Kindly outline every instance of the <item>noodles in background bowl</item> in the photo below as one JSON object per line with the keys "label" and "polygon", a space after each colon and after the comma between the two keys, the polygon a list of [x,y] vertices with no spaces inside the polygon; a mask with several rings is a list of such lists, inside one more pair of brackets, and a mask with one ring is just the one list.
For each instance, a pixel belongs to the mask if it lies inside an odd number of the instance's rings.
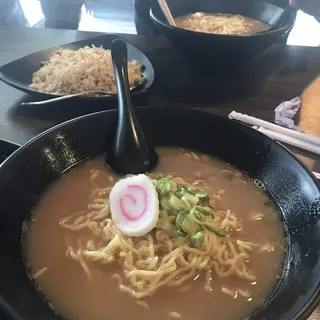
{"label": "noodles in background bowl", "polygon": [[185,29],[192,31],[208,33],[214,34],[229,35],[246,35],[253,34],[259,32],[268,30],[270,27],[270,25],[258,20],[240,15],[229,14],[225,13],[209,13],[197,12],[190,14],[175,18],[176,26]]}

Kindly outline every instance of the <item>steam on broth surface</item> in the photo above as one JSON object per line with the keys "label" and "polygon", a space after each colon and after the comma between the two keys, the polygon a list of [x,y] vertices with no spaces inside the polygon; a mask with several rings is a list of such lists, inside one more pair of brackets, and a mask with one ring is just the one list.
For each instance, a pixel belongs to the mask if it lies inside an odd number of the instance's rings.
{"label": "steam on broth surface", "polygon": [[193,31],[216,34],[235,35],[248,35],[268,30],[270,27],[270,25],[258,20],[248,17],[240,15],[227,14],[223,13],[208,13],[198,12],[190,14],[175,18],[176,26],[185,29]]}
{"label": "steam on broth surface", "polygon": [[[70,320],[134,319],[145,320],[149,319],[160,320],[166,319],[209,320],[213,317],[223,320],[233,320],[242,319],[263,303],[274,286],[281,272],[284,255],[284,230],[277,210],[264,191],[256,187],[247,176],[227,164],[206,156],[171,148],[159,148],[160,162],[152,177],[158,193],[160,201],[160,219],[155,229],[143,237],[135,238],[120,236],[119,251],[115,245],[110,249],[109,243],[119,234],[110,218],[108,206],[108,193],[119,177],[106,168],[102,157],[82,163],[61,177],[39,200],[32,215],[25,238],[26,257],[31,275],[41,291],[58,312]],[[190,225],[182,221],[182,230],[178,227],[180,219],[169,220],[177,212],[172,209],[178,203],[167,200],[176,195],[179,202],[187,196],[192,207],[192,201],[197,204],[183,218],[197,217]],[[191,237],[201,238],[201,242],[191,242]],[[168,184],[172,187],[170,192],[163,192]],[[138,261],[133,258],[142,256],[147,259]],[[193,234],[176,234],[185,230]],[[169,279],[178,270],[178,275]],[[177,254],[173,257],[174,249]]]}

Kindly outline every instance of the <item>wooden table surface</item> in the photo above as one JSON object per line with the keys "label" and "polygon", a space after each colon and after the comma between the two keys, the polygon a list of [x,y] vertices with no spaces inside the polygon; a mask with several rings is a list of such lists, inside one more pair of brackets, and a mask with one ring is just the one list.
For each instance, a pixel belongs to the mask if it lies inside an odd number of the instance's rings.
{"label": "wooden table surface", "polygon": [[[163,38],[154,38],[131,35],[123,36],[146,53],[152,62],[155,69],[156,80],[149,93],[135,101],[135,105],[144,105],[170,107],[180,106],[200,109],[210,113],[226,115],[233,110],[251,115],[266,120],[273,121],[275,107],[283,101],[299,96],[303,99],[301,109],[295,120],[297,125],[308,134],[320,135],[320,48],[276,45],[263,55],[257,58],[233,74],[213,78],[203,78],[192,70],[190,66],[178,52]],[[74,117],[108,108],[115,107],[114,103],[88,103],[78,102],[70,105],[65,103],[43,106],[21,106],[22,101],[32,101],[37,99],[25,94],[0,82],[0,138],[7,139],[22,144],[37,134],[54,125]],[[0,28],[0,65],[4,64],[27,54],[54,46],[95,36],[97,33],[44,29],[18,29]],[[309,153],[302,152],[295,149],[294,151],[312,170],[320,172],[320,157]],[[320,307],[310,316],[310,320],[320,320]]]}

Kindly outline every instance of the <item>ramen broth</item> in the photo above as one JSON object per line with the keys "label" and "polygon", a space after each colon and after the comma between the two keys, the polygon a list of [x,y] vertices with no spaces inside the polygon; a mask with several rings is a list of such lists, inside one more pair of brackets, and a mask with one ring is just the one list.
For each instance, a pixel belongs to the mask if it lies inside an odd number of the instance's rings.
{"label": "ramen broth", "polygon": [[[25,238],[25,252],[30,274],[41,291],[56,310],[69,320],[94,320],[117,319],[162,320],[166,319],[207,320],[211,319],[230,320],[242,319],[263,303],[272,290],[281,273],[284,256],[284,230],[278,213],[264,191],[256,187],[245,174],[239,173],[232,167],[221,161],[202,155],[182,152],[173,148],[159,148],[160,162],[155,171],[164,175],[181,176],[186,180],[192,182],[202,178],[212,190],[221,190],[221,199],[215,199],[215,209],[230,209],[242,222],[242,229],[237,231],[237,238],[266,246],[252,253],[248,263],[256,276],[256,281],[243,280],[232,276],[223,278],[212,272],[211,279],[200,273],[191,281],[178,288],[168,287],[160,288],[154,295],[143,300],[143,304],[138,304],[128,293],[120,291],[118,281],[111,276],[115,273],[121,273],[122,267],[118,264],[104,264],[88,262],[92,277],[88,279],[81,265],[65,256],[68,245],[79,246],[92,238],[92,233],[85,230],[75,232],[62,228],[59,223],[61,218],[86,208],[88,204],[88,196],[93,189],[88,177],[91,169],[99,170],[98,183],[104,186],[112,186],[119,177],[105,167],[103,157],[85,161],[65,174],[43,194],[36,206],[29,223]],[[205,290],[204,285],[209,279],[211,284],[210,290]],[[248,294],[243,296],[240,292]]]}
{"label": "ramen broth", "polygon": [[248,35],[268,30],[270,27],[270,25],[258,20],[249,17],[238,15],[229,14],[213,13],[208,13],[199,12],[195,13],[189,14],[175,18],[176,26],[185,29],[193,31],[216,34],[235,35]]}

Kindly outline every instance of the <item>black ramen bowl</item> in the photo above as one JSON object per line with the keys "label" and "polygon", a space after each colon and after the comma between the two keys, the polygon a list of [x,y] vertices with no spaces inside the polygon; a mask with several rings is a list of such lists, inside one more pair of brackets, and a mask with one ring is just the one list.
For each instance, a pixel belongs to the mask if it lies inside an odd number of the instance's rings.
{"label": "black ramen bowl", "polygon": [[[287,21],[284,21],[284,27],[273,31],[257,34],[240,36],[234,35],[229,35],[211,34],[191,31],[169,25],[160,8],[158,7],[152,7],[150,13],[151,18],[162,34],[169,39],[174,46],[180,50],[194,67],[205,73],[211,73],[224,72],[231,70],[265,51],[269,47],[278,42],[292,29],[295,21],[295,15],[288,15]],[[284,10],[279,7],[269,3],[257,0],[217,0],[213,1],[203,0],[186,0],[182,1],[168,0],[167,2],[173,17],[177,17],[196,12],[237,14],[253,18],[272,25]]]}
{"label": "black ramen bowl", "polygon": [[[288,240],[288,246],[282,275],[276,287],[266,300],[264,305],[247,318],[251,320],[306,320],[319,302],[320,272],[320,194],[317,182],[305,165],[282,146],[259,132],[231,120],[194,111],[157,109],[158,108],[136,108],[137,116],[146,134],[156,146],[174,146],[196,150],[229,162],[264,183],[271,196],[280,208]],[[29,142],[6,159],[0,167],[0,234],[1,252],[0,275],[0,308],[8,315],[0,319],[39,320],[49,320],[60,319],[42,298],[33,286],[26,272],[22,256],[21,234],[23,222],[41,193],[67,169],[86,159],[94,157],[110,146],[115,130],[117,119],[117,110],[110,110],[81,117],[52,128]],[[52,162],[43,150],[50,150],[56,160]],[[165,123],[166,129],[162,130]]]}

